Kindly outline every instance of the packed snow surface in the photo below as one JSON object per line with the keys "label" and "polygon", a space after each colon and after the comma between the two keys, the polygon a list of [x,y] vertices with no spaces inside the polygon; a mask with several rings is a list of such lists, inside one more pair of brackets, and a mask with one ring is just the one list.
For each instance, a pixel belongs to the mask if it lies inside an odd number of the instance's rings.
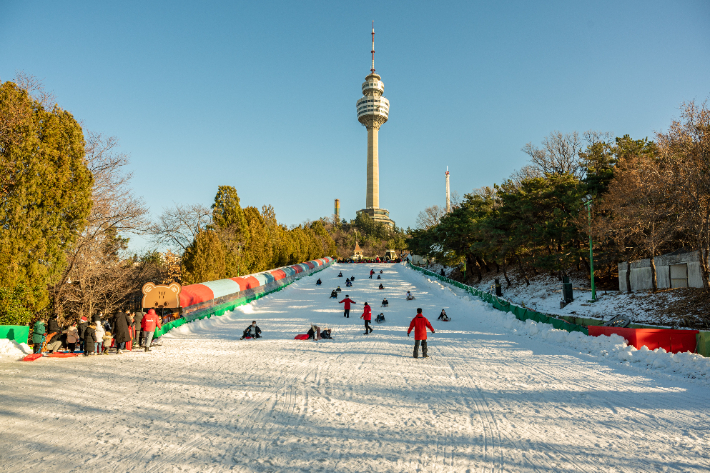
{"label": "packed snow surface", "polygon": [[32,350],[28,344],[24,343],[18,343],[13,340],[4,339],[0,339],[0,360],[7,359],[19,359],[23,358],[27,354],[32,353]]}
{"label": "packed snow surface", "polygon": [[[586,337],[550,329],[543,324],[523,323],[400,265],[357,265],[337,265],[226,315],[185,325],[163,337],[163,346],[151,352],[63,359],[43,358],[32,363],[0,361],[0,471],[275,472],[388,472],[511,471],[610,472],[667,471],[702,472],[710,470],[710,401],[706,360],[693,355],[676,355],[630,350],[619,337]],[[406,338],[406,327],[420,306],[438,333],[429,335],[429,359],[412,359],[413,338]],[[373,316],[382,311],[388,320],[366,336],[359,315],[366,300],[373,306]],[[335,340],[295,341],[294,335],[307,332],[310,323],[332,328]],[[327,296],[338,285],[357,302],[349,319],[343,318],[341,305]],[[265,335],[258,341],[239,341],[243,329],[255,318]],[[369,267],[384,271],[382,281],[367,279]],[[341,269],[345,276],[356,275],[353,289],[336,276]],[[443,307],[453,319],[450,323],[435,320]],[[411,290],[417,300],[404,301],[405,291]],[[391,302],[388,308],[379,307],[383,296]],[[316,277],[323,279],[323,286],[315,287]]]}

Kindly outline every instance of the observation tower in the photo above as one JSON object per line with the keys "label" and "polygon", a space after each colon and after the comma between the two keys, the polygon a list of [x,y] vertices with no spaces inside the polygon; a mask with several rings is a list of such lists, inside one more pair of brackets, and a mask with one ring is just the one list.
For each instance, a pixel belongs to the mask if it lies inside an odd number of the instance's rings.
{"label": "observation tower", "polygon": [[383,96],[384,86],[380,76],[375,73],[374,58],[375,51],[374,44],[374,23],[373,21],[372,36],[372,62],[371,73],[366,77],[362,87],[363,97],[357,101],[357,117],[359,122],[366,127],[368,135],[367,142],[367,180],[366,207],[357,213],[364,212],[377,222],[384,223],[394,227],[394,222],[390,219],[388,210],[379,207],[379,171],[378,138],[379,128],[388,120],[389,108],[389,101]]}

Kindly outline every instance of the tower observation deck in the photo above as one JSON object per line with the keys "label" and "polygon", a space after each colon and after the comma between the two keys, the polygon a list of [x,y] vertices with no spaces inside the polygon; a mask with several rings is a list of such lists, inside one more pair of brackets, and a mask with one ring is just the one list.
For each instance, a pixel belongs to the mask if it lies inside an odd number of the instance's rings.
{"label": "tower observation deck", "polygon": [[374,60],[374,25],[372,31],[372,64],[371,73],[366,77],[362,87],[363,97],[357,100],[357,117],[359,122],[366,127],[368,135],[367,144],[367,180],[366,207],[359,211],[367,214],[376,221],[387,225],[394,226],[394,222],[390,219],[388,210],[380,208],[379,195],[379,169],[378,136],[379,128],[388,120],[389,110],[389,101],[383,96],[384,90],[384,85],[379,75],[375,73]]}

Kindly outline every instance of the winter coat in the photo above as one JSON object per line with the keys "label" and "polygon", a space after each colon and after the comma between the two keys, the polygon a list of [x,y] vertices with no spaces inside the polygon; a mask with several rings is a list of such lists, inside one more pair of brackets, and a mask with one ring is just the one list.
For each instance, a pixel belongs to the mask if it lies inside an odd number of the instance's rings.
{"label": "winter coat", "polygon": [[84,318],[83,317],[78,325],[78,329],[80,337],[83,340],[85,337],[85,330],[87,329],[88,325],[88,321]]}
{"label": "winter coat", "polygon": [[140,312],[136,312],[134,319],[134,326],[136,330],[136,331],[140,331],[142,326],[142,320],[144,316],[143,312],[138,311]]}
{"label": "winter coat", "polygon": [[345,304],[344,307],[345,310],[350,310],[351,306],[351,304],[353,304],[356,302],[348,298],[343,299],[345,300],[339,301],[339,303],[343,304],[343,303]]}
{"label": "winter coat", "polygon": [[162,325],[159,317],[153,309],[150,309],[147,314],[143,318],[141,327],[143,331],[149,332],[153,332]]}
{"label": "winter coat", "polygon": [[115,339],[117,343],[122,343],[127,342],[133,340],[128,329],[132,322],[131,321],[129,315],[123,312],[118,312],[115,318],[114,330],[113,334]]}
{"label": "winter coat", "polygon": [[364,311],[361,317],[365,320],[367,321],[371,321],[371,308],[369,305],[365,305],[367,306],[364,306]]}
{"label": "winter coat", "polygon": [[57,333],[61,331],[60,327],[57,320],[54,318],[49,320],[47,328],[47,332],[50,333]]}
{"label": "winter coat", "polygon": [[98,323],[97,322],[95,331],[95,335],[97,342],[98,342],[102,341],[105,333],[104,329],[100,323]]}
{"label": "winter coat", "polygon": [[43,322],[39,321],[37,321],[34,326],[33,329],[32,342],[35,343],[41,343],[44,335],[45,333],[45,326]]}
{"label": "winter coat", "polygon": [[84,346],[86,352],[95,352],[95,344],[97,341],[96,333],[94,329],[88,326],[84,334]]}
{"label": "winter coat", "polygon": [[75,343],[79,341],[79,337],[78,328],[75,326],[70,326],[67,330],[67,343]]}
{"label": "winter coat", "polygon": [[432,333],[436,333],[435,332],[429,321],[421,314],[417,314],[417,316],[411,321],[409,329],[407,333],[409,335],[414,328],[415,332],[415,340],[427,340],[427,334],[426,329],[428,328]]}
{"label": "winter coat", "polygon": [[249,325],[244,331],[244,335],[254,337],[261,334],[261,329],[257,326]]}

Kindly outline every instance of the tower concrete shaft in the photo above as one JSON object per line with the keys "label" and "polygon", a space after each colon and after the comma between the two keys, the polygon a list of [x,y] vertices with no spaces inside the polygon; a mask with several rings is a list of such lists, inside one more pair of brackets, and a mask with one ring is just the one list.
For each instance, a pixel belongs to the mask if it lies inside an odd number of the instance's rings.
{"label": "tower concrete shaft", "polygon": [[367,129],[368,136],[367,149],[367,181],[366,208],[379,208],[379,167],[378,144],[378,136],[379,126],[369,126]]}

